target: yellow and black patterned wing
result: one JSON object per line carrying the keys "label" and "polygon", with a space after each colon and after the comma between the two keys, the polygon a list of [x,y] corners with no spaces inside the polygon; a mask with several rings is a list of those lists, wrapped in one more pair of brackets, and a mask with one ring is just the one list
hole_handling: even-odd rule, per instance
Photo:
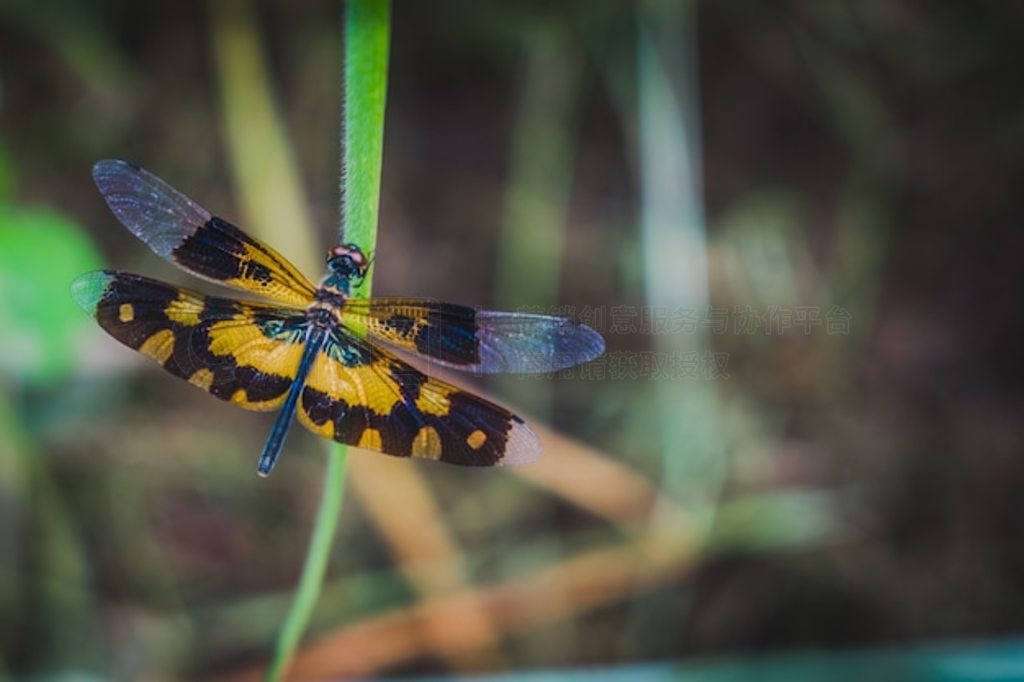
{"label": "yellow and black patterned wing", "polygon": [[166,370],[222,399],[251,410],[266,411],[281,406],[297,371],[303,348],[303,313],[291,309],[205,296],[137,275],[108,271],[96,271],[77,278],[72,286],[73,296],[82,308],[94,315],[101,327],[120,342],[155,360]]}
{"label": "yellow and black patterned wing", "polygon": [[534,373],[556,371],[596,358],[604,352],[605,344],[601,335],[590,327],[571,318],[536,314],[489,311],[454,304],[407,298],[373,298],[346,301],[342,318],[356,330],[364,330],[371,339],[381,341],[394,348],[419,355],[432,362],[477,373]]}
{"label": "yellow and black patterned wing", "polygon": [[520,464],[534,460],[541,452],[537,437],[520,418],[500,406],[422,373],[388,352],[338,327],[333,333],[316,359],[307,379],[297,410],[300,422],[315,433],[349,445],[397,456],[434,460],[458,465],[481,466]]}
{"label": "yellow and black patterned wing", "polygon": [[121,223],[159,255],[190,273],[205,279],[297,306],[304,306],[313,300],[315,289],[306,277],[277,252],[221,218],[213,215],[155,175],[123,160],[103,160],[93,166],[93,180],[112,211]]}

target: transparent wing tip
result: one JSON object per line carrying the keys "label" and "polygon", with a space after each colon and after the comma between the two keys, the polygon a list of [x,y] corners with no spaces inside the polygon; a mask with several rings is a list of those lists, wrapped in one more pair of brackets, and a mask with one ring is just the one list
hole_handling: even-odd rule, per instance
{"label": "transparent wing tip", "polygon": [[603,336],[597,331],[585,324],[581,323],[577,323],[577,327],[574,332],[574,345],[579,349],[579,355],[578,362],[586,362],[594,359],[602,355],[605,351],[606,346]]}
{"label": "transparent wing tip", "polygon": [[558,371],[590,361],[602,355],[605,351],[605,340],[600,333],[583,323],[570,319],[565,319],[562,325],[553,330],[549,345],[550,354],[545,363],[533,369],[533,371]]}
{"label": "transparent wing tip", "polygon": [[95,271],[78,276],[71,284],[71,296],[80,307],[86,312],[93,314],[113,278],[113,274],[107,271]]}
{"label": "transparent wing tip", "polygon": [[509,433],[505,452],[500,462],[502,466],[517,466],[537,461],[542,451],[538,437],[526,423],[515,417]]}
{"label": "transparent wing tip", "polygon": [[107,181],[111,176],[118,175],[127,171],[139,172],[139,167],[123,160],[105,159],[96,162],[92,168],[92,176],[96,184],[102,190]]}

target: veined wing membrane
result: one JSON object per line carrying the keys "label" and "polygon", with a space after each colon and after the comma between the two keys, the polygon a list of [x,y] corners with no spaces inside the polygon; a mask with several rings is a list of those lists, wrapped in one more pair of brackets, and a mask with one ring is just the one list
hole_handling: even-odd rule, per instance
{"label": "veined wing membrane", "polygon": [[304,306],[313,299],[315,288],[304,275],[273,249],[245,233],[230,223],[213,215],[158,177],[147,171],[124,161],[104,159],[93,166],[93,179],[109,207],[121,223],[159,255],[190,273],[205,279],[296,306]]}
{"label": "veined wing membrane", "polygon": [[82,308],[94,315],[101,327],[121,343],[155,360],[167,371],[219,397],[248,409],[262,411],[275,409],[281,405],[296,373],[302,351],[304,317],[301,312],[287,308],[206,296],[141,276],[111,271],[97,271],[80,276],[72,285],[72,294]]}
{"label": "veined wing membrane", "polygon": [[449,367],[484,374],[505,372],[512,373],[538,373],[555,371],[594,359],[604,352],[605,344],[600,334],[586,325],[570,318],[537,314],[490,311],[421,299],[401,298],[372,298],[346,301],[342,316],[352,329],[365,332],[370,338]]}

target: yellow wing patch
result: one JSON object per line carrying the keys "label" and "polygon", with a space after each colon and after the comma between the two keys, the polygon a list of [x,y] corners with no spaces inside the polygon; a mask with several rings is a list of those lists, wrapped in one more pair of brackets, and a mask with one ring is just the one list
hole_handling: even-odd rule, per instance
{"label": "yellow wing patch", "polygon": [[378,451],[380,451],[382,447],[382,440],[380,432],[376,429],[372,428],[366,428],[363,432],[356,446],[360,448]]}
{"label": "yellow wing patch", "polygon": [[166,363],[173,353],[175,338],[174,333],[169,329],[162,329],[146,339],[138,349],[143,354],[155,360],[162,365]]}
{"label": "yellow wing patch", "polygon": [[307,278],[272,248],[246,235],[248,241],[242,242],[236,254],[235,273],[224,280],[225,284],[284,302],[300,306],[308,305],[313,299],[314,288]]}
{"label": "yellow wing patch", "polygon": [[172,322],[185,326],[197,326],[200,322],[199,314],[203,312],[204,304],[203,300],[190,295],[182,290],[177,298],[167,305],[164,312],[168,319]]}
{"label": "yellow wing patch", "polygon": [[390,370],[386,361],[376,361],[366,365],[347,367],[322,352],[316,359],[306,382],[306,386],[349,404],[363,406],[379,414],[388,414],[402,399],[402,394],[397,380]]}
{"label": "yellow wing patch", "polygon": [[478,450],[486,441],[486,434],[482,431],[478,429],[469,434],[466,439],[467,445],[474,450]]}
{"label": "yellow wing patch", "polygon": [[197,370],[189,377],[188,382],[204,390],[209,391],[213,383],[214,375],[209,369],[203,368]]}
{"label": "yellow wing patch", "polygon": [[420,429],[413,441],[410,456],[417,458],[436,460],[440,460],[442,453],[442,445],[440,436],[436,428],[432,426],[426,426]]}
{"label": "yellow wing patch", "polygon": [[290,343],[267,337],[259,326],[243,314],[240,318],[215,323],[208,328],[209,352],[218,356],[230,356],[238,366],[246,366],[266,374],[294,377],[301,359],[303,345],[299,343]]}

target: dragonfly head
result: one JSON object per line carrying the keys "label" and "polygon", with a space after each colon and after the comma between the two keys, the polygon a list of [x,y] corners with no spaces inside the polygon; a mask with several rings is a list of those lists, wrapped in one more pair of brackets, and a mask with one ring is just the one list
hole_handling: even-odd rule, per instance
{"label": "dragonfly head", "polygon": [[353,243],[335,245],[327,254],[327,263],[330,273],[327,284],[342,291],[347,294],[349,289],[349,284],[353,282],[358,283],[365,277],[371,263],[360,248]]}

